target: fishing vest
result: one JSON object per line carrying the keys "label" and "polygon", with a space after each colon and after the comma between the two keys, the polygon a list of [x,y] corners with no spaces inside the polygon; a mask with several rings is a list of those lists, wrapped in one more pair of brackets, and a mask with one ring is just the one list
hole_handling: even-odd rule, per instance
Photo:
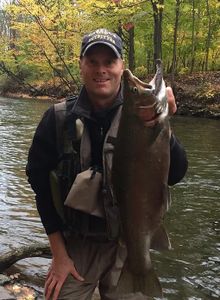
{"label": "fishing vest", "polygon": [[[83,224],[80,219],[87,217],[74,209],[64,206],[64,202],[77,174],[88,169],[91,165],[91,143],[88,130],[81,120],[74,115],[74,107],[70,114],[70,110],[69,107],[71,102],[67,100],[67,101],[60,103],[54,105],[56,128],[57,150],[59,154],[59,162],[57,168],[51,172],[50,177],[52,195],[55,207],[63,222],[69,230],[75,230],[78,225],[84,228],[86,233],[86,220]],[[119,235],[120,226],[119,217],[119,211],[117,203],[113,194],[111,179],[111,174],[114,146],[117,134],[121,113],[122,106],[120,105],[116,112],[109,129],[106,134],[103,146],[102,158],[103,162],[103,174],[101,192],[103,202],[107,232],[107,238],[110,240],[116,239]]]}

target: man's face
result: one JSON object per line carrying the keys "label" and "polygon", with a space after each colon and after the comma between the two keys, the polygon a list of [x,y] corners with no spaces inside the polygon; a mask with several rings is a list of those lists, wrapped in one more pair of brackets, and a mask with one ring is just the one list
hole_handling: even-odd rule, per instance
{"label": "man's face", "polygon": [[85,56],[80,60],[80,68],[82,79],[94,108],[100,108],[110,106],[113,102],[118,92],[120,87],[121,77],[123,72],[124,66],[122,59],[117,58],[112,49],[107,46],[103,45],[97,45],[89,49]]}

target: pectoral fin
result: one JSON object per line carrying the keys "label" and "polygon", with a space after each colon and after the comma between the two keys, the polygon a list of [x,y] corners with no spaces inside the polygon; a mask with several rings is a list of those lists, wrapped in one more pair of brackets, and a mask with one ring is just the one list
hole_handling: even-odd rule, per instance
{"label": "pectoral fin", "polygon": [[162,224],[155,232],[151,240],[151,244],[150,248],[156,250],[161,251],[165,250],[169,250],[171,249],[171,245],[170,240],[166,231],[165,227]]}

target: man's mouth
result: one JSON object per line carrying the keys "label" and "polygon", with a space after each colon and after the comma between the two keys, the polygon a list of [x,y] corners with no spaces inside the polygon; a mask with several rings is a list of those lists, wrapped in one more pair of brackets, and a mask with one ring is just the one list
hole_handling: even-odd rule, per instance
{"label": "man's mouth", "polygon": [[110,79],[95,79],[93,80],[97,83],[104,83],[108,81]]}

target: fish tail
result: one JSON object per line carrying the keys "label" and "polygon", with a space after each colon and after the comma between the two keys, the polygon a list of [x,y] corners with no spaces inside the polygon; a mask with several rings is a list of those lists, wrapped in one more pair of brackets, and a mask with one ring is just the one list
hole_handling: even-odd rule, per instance
{"label": "fish tail", "polygon": [[[157,276],[153,268],[149,269],[149,271],[145,274],[144,275],[136,274],[131,273],[126,263],[125,264],[122,270],[117,287],[117,294],[120,296],[133,294],[140,293],[150,298],[145,298],[148,299],[152,299],[149,297],[161,297],[163,296],[162,289],[161,285]],[[118,297],[123,300],[123,296],[122,298]]]}

